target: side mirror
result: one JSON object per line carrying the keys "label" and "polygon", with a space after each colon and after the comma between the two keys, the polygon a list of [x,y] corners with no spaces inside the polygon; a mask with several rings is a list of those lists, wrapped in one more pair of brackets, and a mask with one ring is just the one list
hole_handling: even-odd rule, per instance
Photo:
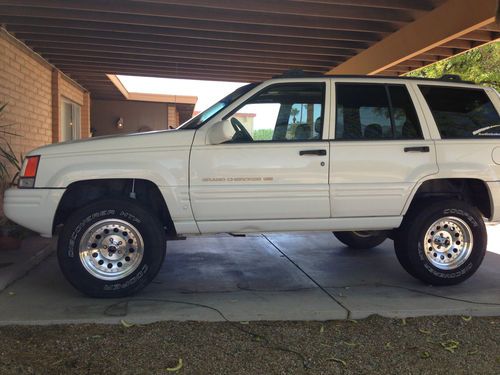
{"label": "side mirror", "polygon": [[212,125],[210,129],[207,134],[207,144],[220,144],[232,140],[235,133],[234,129],[230,121],[231,120],[223,120]]}

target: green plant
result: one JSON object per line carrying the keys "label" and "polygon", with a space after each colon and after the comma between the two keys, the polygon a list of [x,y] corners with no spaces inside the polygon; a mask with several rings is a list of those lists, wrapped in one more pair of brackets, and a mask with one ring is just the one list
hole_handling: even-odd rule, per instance
{"label": "green plant", "polygon": [[458,55],[408,73],[405,76],[416,77],[439,78],[445,74],[454,74],[458,75],[464,80],[474,82],[478,84],[493,87],[500,92],[500,42],[493,42]]}
{"label": "green plant", "polygon": [[9,169],[13,167],[16,172],[12,178],[12,182],[16,178],[21,168],[21,164],[20,160],[16,155],[12,148],[11,144],[9,143],[8,136],[19,136],[9,130],[14,124],[3,123],[2,120],[3,115],[7,106],[7,102],[2,104],[0,104],[0,180],[3,184],[10,176]]}
{"label": "green plant", "polygon": [[273,129],[258,129],[253,131],[252,138],[255,140],[272,140],[273,135],[274,131]]}

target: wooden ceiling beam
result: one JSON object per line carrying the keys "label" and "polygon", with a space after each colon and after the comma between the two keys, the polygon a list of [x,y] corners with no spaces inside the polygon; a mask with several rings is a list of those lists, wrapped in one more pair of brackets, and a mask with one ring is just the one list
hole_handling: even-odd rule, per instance
{"label": "wooden ceiling beam", "polygon": [[448,0],[434,10],[421,17],[414,22],[405,26],[352,58],[330,70],[329,74],[376,74],[413,57],[426,52],[435,47],[450,43],[461,36],[478,29],[493,22],[495,18],[498,0]]}
{"label": "wooden ceiling beam", "polygon": [[164,62],[173,61],[180,63],[188,63],[192,61],[212,61],[222,63],[249,63],[255,65],[283,65],[291,67],[318,67],[322,68],[330,66],[342,60],[340,59],[309,59],[305,58],[299,59],[267,57],[264,56],[256,57],[229,55],[186,53],[178,53],[166,51],[148,51],[130,48],[124,49],[113,47],[104,47],[88,45],[63,45],[62,43],[56,46],[52,44],[48,46],[38,43],[34,43],[29,46],[42,55],[51,54],[82,56],[111,57],[125,60],[130,59]]}
{"label": "wooden ceiling beam", "polygon": [[[196,69],[208,71],[229,70],[237,70],[241,72],[269,74],[275,74],[280,73],[289,69],[286,65],[281,66],[279,65],[264,68],[257,66],[247,66],[239,64],[212,65],[202,64],[189,64],[161,63],[138,61],[125,61],[118,59],[99,58],[88,56],[69,56],[47,55],[46,58],[52,63],[57,66],[64,63],[70,63],[75,65],[79,64],[83,67],[88,66],[102,67],[104,72],[107,65],[117,65],[125,67],[142,68],[145,72],[149,69],[155,69],[169,68],[173,70],[192,69]],[[314,72],[324,72],[327,68],[320,69],[316,68],[306,68],[307,71]]]}
{"label": "wooden ceiling beam", "polygon": [[407,61],[415,61],[426,62],[431,63],[436,62],[440,60],[440,57],[433,55],[426,54],[422,54],[414,57],[410,60]]}
{"label": "wooden ceiling beam", "polygon": [[[106,70],[108,74],[154,77],[163,78],[197,79],[204,80],[224,81],[245,82],[261,81],[271,78],[271,75],[260,75],[248,74],[244,75],[220,73],[204,73],[194,72],[188,73],[184,72],[177,72],[168,69],[155,71],[139,69],[123,68],[116,67],[114,68],[111,67]],[[71,74],[82,74],[94,72],[101,72],[102,68],[92,68],[94,67],[83,68],[80,66],[74,66],[68,65],[61,69],[62,70],[71,77]]]}
{"label": "wooden ceiling beam", "polygon": [[191,39],[224,41],[231,42],[245,42],[283,46],[290,48],[297,46],[324,47],[333,47],[337,41],[368,43],[378,41],[383,38],[383,34],[340,30],[323,32],[312,36],[300,36],[296,33],[289,35],[281,33],[277,35],[262,33],[256,35],[257,30],[252,33],[213,31],[207,32],[202,30],[184,29],[169,27],[165,24],[161,27],[156,26],[110,23],[87,20],[83,21],[73,20],[29,17],[14,15],[2,15],[2,10],[0,6],[0,23],[8,25],[8,29],[12,25],[39,26],[48,29],[55,27],[78,31],[84,33],[95,31],[102,34],[116,32],[136,35],[175,38],[183,37]]}
{"label": "wooden ceiling beam", "polygon": [[244,32],[262,27],[269,34],[277,33],[280,28],[287,35],[294,29],[299,32],[319,32],[327,30],[344,30],[389,33],[394,31],[406,23],[402,22],[385,22],[336,18],[325,18],[279,15],[273,15],[262,13],[220,11],[212,10],[208,12],[203,9],[199,12],[183,7],[171,7],[166,10],[152,10],[143,4],[110,0],[105,2],[97,0],[74,1],[60,0],[0,0],[0,13],[7,15],[28,16],[44,18],[58,18],[88,21],[101,21],[113,23],[118,23],[159,26],[164,26],[212,31]]}
{"label": "wooden ceiling beam", "polygon": [[41,39],[46,36],[73,36],[122,41],[153,42],[158,44],[187,45],[194,47],[207,47],[224,48],[238,50],[242,49],[246,50],[272,52],[281,51],[288,51],[299,54],[324,55],[331,55],[333,50],[340,49],[361,50],[369,47],[369,42],[363,42],[340,40],[330,40],[332,41],[306,39],[306,41],[299,40],[288,48],[288,43],[292,43],[298,39],[294,38],[274,38],[270,37],[267,41],[261,41],[255,42],[242,39],[229,40],[211,39],[207,39],[207,35],[196,37],[175,36],[160,34],[144,34],[127,31],[128,32],[115,32],[107,30],[84,30],[76,28],[59,27],[49,26],[33,26],[10,24],[8,26],[9,31],[17,35],[28,34],[34,34],[39,35]]}
{"label": "wooden ceiling beam", "polygon": [[290,15],[305,17],[338,18],[343,18],[361,20],[370,20],[394,22],[411,22],[413,19],[410,13],[401,9],[389,8],[381,9],[376,7],[366,6],[356,6],[351,3],[337,4],[333,1],[328,3],[295,1],[271,0],[239,0],[235,1],[227,0],[135,0],[135,2],[144,3],[144,7],[152,7],[152,11],[166,9],[161,7],[165,5],[173,5],[186,7],[192,9],[205,9],[209,12],[222,10],[227,11],[235,11],[253,14],[259,12],[267,14]]}
{"label": "wooden ceiling beam", "polygon": [[493,32],[485,30],[475,30],[460,37],[461,40],[475,41],[484,42],[488,42],[494,39],[495,39],[493,34],[495,34]]}
{"label": "wooden ceiling beam", "polygon": [[449,57],[454,55],[456,53],[450,48],[440,47],[436,47],[434,48],[429,50],[425,52],[425,54],[430,55],[444,57]]}
{"label": "wooden ceiling beam", "polygon": [[317,49],[313,48],[304,48],[298,47],[290,50],[284,49],[270,48],[264,51],[260,50],[257,51],[245,48],[245,44],[241,44],[239,49],[234,49],[209,46],[195,46],[183,44],[174,44],[158,41],[150,42],[101,38],[93,38],[85,36],[73,36],[35,33],[17,32],[15,37],[26,42],[26,44],[35,46],[38,42],[48,45],[60,45],[61,43],[73,45],[85,45],[108,46],[122,48],[126,48],[130,47],[150,50],[155,51],[155,50],[179,52],[191,52],[195,51],[200,54],[209,53],[226,55],[249,56],[259,56],[290,57],[305,56],[315,58],[309,56],[322,56],[318,58],[339,56],[343,57],[356,55],[357,50],[332,48],[328,49],[324,49],[319,53],[312,53]]}
{"label": "wooden ceiling beam", "polygon": [[364,6],[378,8],[384,8],[419,11],[429,11],[434,9],[434,2],[426,0],[417,0],[419,1],[411,0],[358,0],[354,1],[350,0],[292,0],[290,1],[298,1],[306,3],[324,3],[329,4],[334,3],[340,5],[351,5]]}
{"label": "wooden ceiling beam", "polygon": [[472,42],[469,40],[464,40],[456,38],[440,45],[445,48],[457,49],[466,50],[472,48],[473,46]]}
{"label": "wooden ceiling beam", "polygon": [[[70,63],[75,65],[101,67],[104,73],[106,66],[114,64],[120,64],[120,66],[128,66],[144,70],[144,72],[157,68],[167,68],[180,70],[185,69],[203,69],[207,71],[214,71],[232,69],[237,69],[243,72],[254,73],[271,74],[280,73],[292,69],[287,65],[276,65],[264,67],[256,66],[246,66],[243,64],[210,64],[190,64],[162,63],[139,61],[129,61],[125,62],[119,59],[98,59],[97,57],[85,56],[66,57],[66,56],[49,55],[45,58],[58,67],[62,63]],[[305,66],[301,69],[308,72],[325,73],[328,67],[320,68],[314,68]]]}

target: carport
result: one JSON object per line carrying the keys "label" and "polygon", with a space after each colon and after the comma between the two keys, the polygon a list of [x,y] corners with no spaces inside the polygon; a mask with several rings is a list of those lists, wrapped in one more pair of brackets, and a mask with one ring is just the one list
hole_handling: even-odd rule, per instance
{"label": "carport", "polygon": [[[59,70],[86,90],[83,106],[92,105],[92,100],[131,99],[115,75],[125,75],[247,82],[264,80],[290,69],[314,73],[337,74],[399,75],[500,38],[500,26],[495,21],[498,10],[498,0],[237,0],[0,0],[0,25],[50,63],[56,74],[51,83],[59,83]],[[117,322],[126,317],[137,322],[149,322],[162,319],[247,320],[358,319],[373,314],[396,317],[436,314],[497,315],[500,311],[498,232],[491,226],[493,240],[482,272],[469,283],[443,291],[422,285],[407,275],[397,264],[389,241],[370,252],[356,252],[345,248],[329,233],[270,234],[235,237],[224,235],[197,237],[169,243],[168,260],[154,284],[137,297],[119,302],[81,298],[54,270],[57,266],[55,256],[50,257],[26,277],[17,281],[26,268],[9,280],[0,279],[0,290],[10,284],[0,295],[0,324],[71,322]],[[193,98],[185,98],[186,112],[192,111]],[[52,112],[59,113],[58,102],[52,102]],[[43,256],[36,254],[38,261],[51,253],[46,250]]]}
{"label": "carport", "polygon": [[214,0],[114,0],[109,1],[87,0],[0,0],[0,22],[10,32],[89,91],[92,98],[123,99],[123,95],[105,74],[115,74],[251,82],[266,79],[290,69],[333,74],[370,74],[399,75],[497,39],[500,35],[500,26],[495,23],[498,0],[364,0],[360,1],[340,0],[242,0],[236,1]]}

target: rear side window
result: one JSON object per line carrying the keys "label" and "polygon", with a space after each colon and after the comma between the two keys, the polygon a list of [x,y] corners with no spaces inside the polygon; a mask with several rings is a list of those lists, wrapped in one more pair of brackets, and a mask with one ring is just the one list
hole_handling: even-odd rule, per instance
{"label": "rear side window", "polygon": [[336,83],[336,123],[335,140],[368,140],[409,139],[421,139],[422,135],[416,112],[409,94],[405,86],[401,85]]}
{"label": "rear side window", "polygon": [[440,133],[441,138],[445,139],[456,138],[487,137],[500,137],[500,117],[485,91],[481,89],[477,89],[431,86],[419,86],[420,89],[431,111]]}

